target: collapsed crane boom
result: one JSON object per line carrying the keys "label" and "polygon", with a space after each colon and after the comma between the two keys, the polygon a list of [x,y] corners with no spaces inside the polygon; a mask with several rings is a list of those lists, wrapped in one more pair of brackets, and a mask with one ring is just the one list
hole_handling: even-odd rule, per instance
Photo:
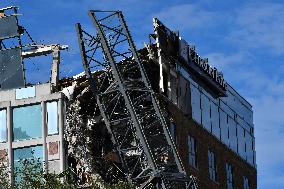
{"label": "collapsed crane boom", "polygon": [[[102,116],[114,143],[116,150],[119,155],[126,178],[139,188],[155,188],[172,189],[196,187],[194,178],[186,176],[179,156],[173,141],[168,130],[166,121],[163,116],[162,111],[149,82],[147,76],[132,39],[122,13],[119,11],[89,11],[89,15],[97,31],[95,36],[83,30],[80,24],[76,25],[81,53],[85,72],[92,90],[96,96],[98,105]],[[94,77],[92,73],[99,70],[102,72],[98,76]]]}

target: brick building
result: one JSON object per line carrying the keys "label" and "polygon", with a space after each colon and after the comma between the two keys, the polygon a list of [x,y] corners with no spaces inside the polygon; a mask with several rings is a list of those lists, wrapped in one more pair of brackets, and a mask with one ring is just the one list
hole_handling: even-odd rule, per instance
{"label": "brick building", "polygon": [[[157,59],[153,59],[153,63],[148,71],[153,85],[156,86],[156,91],[160,94],[162,101],[166,102],[167,111],[170,118],[170,129],[187,172],[198,177],[199,188],[220,188],[229,189],[236,188],[240,189],[257,188],[257,176],[255,156],[255,143],[252,106],[231,86],[224,80],[223,75],[215,68],[210,67],[207,60],[202,58],[196,53],[195,48],[189,45],[182,39],[173,32],[167,28],[158,20],[154,18],[155,34],[155,39],[160,49],[151,51],[156,54]],[[159,67],[163,68],[163,72],[159,71]],[[156,69],[152,67],[156,64]]]}

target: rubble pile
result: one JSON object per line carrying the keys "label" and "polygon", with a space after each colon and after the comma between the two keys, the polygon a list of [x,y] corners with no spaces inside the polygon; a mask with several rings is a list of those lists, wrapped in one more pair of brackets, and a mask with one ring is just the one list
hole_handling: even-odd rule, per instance
{"label": "rubble pile", "polygon": [[65,134],[67,161],[68,166],[76,176],[79,184],[87,184],[94,180],[102,179],[104,181],[108,183],[117,182],[124,179],[124,175],[119,170],[120,164],[119,159],[114,150],[109,133],[107,131],[97,106],[95,97],[86,84],[86,82],[78,82],[73,80],[72,85],[68,84],[69,86],[63,88],[62,91],[67,94],[68,101],[66,105],[66,123]]}

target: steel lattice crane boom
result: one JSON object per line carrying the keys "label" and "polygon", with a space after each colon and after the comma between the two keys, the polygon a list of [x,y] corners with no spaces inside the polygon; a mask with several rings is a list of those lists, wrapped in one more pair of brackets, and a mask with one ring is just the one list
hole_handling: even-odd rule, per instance
{"label": "steel lattice crane boom", "polygon": [[[121,161],[125,175],[137,188],[161,188],[165,189],[192,188],[197,188],[195,179],[186,175],[172,138],[169,134],[166,123],[159,105],[148,79],[121,11],[89,11],[89,15],[96,29],[96,34],[93,35],[83,30],[80,24],[76,25],[84,69],[90,85],[96,97],[98,106],[116,149]],[[101,70],[101,73],[94,77],[93,71]]]}

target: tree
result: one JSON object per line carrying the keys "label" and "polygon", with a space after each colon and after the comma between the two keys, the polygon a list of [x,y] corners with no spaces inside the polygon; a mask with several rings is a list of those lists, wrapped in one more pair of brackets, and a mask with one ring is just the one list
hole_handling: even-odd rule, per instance
{"label": "tree", "polygon": [[24,159],[19,162],[15,168],[14,173],[14,180],[16,181],[11,184],[8,175],[9,171],[8,170],[7,162],[3,161],[0,161],[0,188],[3,189],[75,189],[79,188],[96,189],[129,189],[133,188],[132,184],[122,181],[115,184],[109,184],[99,179],[94,179],[88,184],[81,186],[78,183],[77,178],[79,177],[73,173],[71,169],[67,169],[67,170],[61,173],[57,174],[55,173],[45,172],[42,167],[42,162],[38,159],[33,158],[31,159]]}

